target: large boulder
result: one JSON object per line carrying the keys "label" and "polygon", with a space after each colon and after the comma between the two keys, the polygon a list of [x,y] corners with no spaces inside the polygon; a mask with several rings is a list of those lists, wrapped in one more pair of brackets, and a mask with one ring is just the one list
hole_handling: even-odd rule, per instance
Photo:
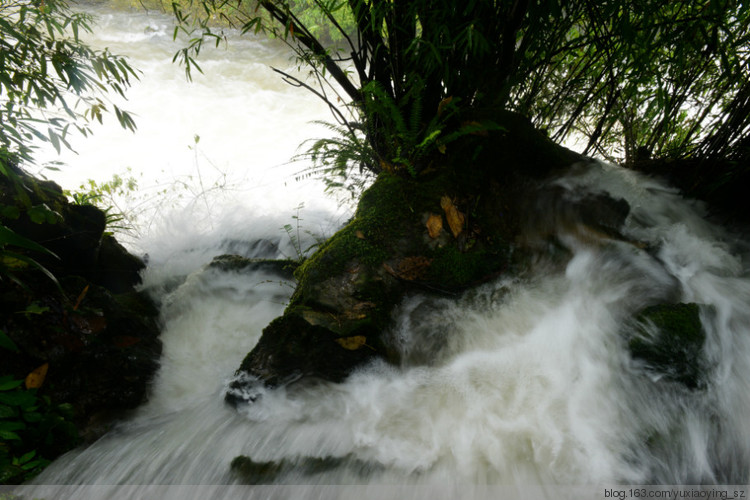
{"label": "large boulder", "polygon": [[[362,196],[354,217],[296,270],[297,287],[284,314],[266,327],[257,346],[246,356],[238,371],[238,377],[226,394],[232,404],[253,398],[252,384],[278,385],[309,377],[341,382],[357,367],[376,357],[397,362],[399,357],[384,335],[391,322],[393,309],[409,291],[454,296],[475,285],[524,267],[528,247],[519,241],[524,209],[547,177],[585,159],[551,141],[520,116],[505,112],[498,117],[502,129],[466,137],[435,158],[419,177],[384,171]],[[628,207],[618,202],[608,203],[598,202],[609,207],[613,226],[627,215]]]}

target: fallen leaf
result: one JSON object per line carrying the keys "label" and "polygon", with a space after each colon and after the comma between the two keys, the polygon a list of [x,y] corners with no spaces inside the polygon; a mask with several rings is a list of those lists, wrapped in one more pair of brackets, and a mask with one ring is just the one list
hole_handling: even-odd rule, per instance
{"label": "fallen leaf", "polygon": [[453,98],[454,97],[450,96],[444,99],[439,103],[438,108],[438,116],[440,116],[448,105],[452,102]]}
{"label": "fallen leaf", "polygon": [[462,232],[465,219],[464,214],[459,211],[448,196],[443,196],[441,199],[441,206],[445,212],[447,221],[452,233],[456,238]]}
{"label": "fallen leaf", "polygon": [[430,238],[434,239],[438,237],[442,231],[443,225],[443,220],[441,215],[434,214],[430,214],[430,215],[426,223],[426,225]]}
{"label": "fallen leaf", "polygon": [[381,169],[387,172],[394,172],[395,168],[389,163],[381,159],[380,158],[379,162]]}
{"label": "fallen leaf", "polygon": [[398,265],[398,276],[404,280],[411,281],[423,278],[432,263],[432,259],[427,258],[423,256],[417,256],[413,257],[407,257],[401,260]]}
{"label": "fallen leaf", "polygon": [[28,389],[33,389],[41,387],[44,381],[50,364],[46,363],[37,368],[27,375],[25,382],[25,387]]}
{"label": "fallen leaf", "polygon": [[366,336],[352,336],[350,337],[344,337],[335,339],[335,341],[345,349],[348,350],[356,350],[367,344],[366,343]]}
{"label": "fallen leaf", "polygon": [[351,320],[358,320],[367,318],[367,313],[377,307],[375,303],[366,301],[364,301],[356,304],[349,309],[344,312],[344,318]]}
{"label": "fallen leaf", "polygon": [[475,121],[466,121],[461,123],[461,126],[464,131],[472,135],[485,137],[489,135],[489,133],[485,125],[479,122]]}
{"label": "fallen leaf", "polygon": [[359,239],[363,239],[362,240],[366,239],[364,233],[361,232],[363,231],[358,230],[355,232],[355,236]]}
{"label": "fallen leaf", "polygon": [[81,303],[85,297],[89,289],[89,285],[86,285],[85,287],[78,297],[73,309],[75,311],[78,309]]}

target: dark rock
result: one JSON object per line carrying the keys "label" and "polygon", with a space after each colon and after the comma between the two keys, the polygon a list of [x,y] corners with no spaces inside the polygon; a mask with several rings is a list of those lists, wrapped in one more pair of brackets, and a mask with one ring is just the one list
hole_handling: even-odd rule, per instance
{"label": "dark rock", "polygon": [[613,198],[606,193],[575,193],[560,186],[545,186],[534,193],[522,204],[522,230],[518,242],[524,246],[540,247],[552,242],[565,245],[560,239],[562,235],[571,235],[580,241],[600,239],[610,239],[625,240],[620,231],[630,211],[629,205],[625,200]]}
{"label": "dark rock", "polygon": [[[0,202],[6,208],[0,215],[0,222],[21,236],[53,251],[58,258],[20,246],[6,247],[37,261],[54,275],[54,280],[38,266],[21,261],[3,261],[0,313],[0,328],[21,350],[17,353],[0,348],[1,373],[21,380],[44,363],[50,368],[38,393],[56,404],[69,403],[81,434],[93,437],[114,417],[143,403],[147,398],[150,382],[158,367],[161,345],[159,340],[158,311],[147,296],[134,290],[144,265],[139,259],[129,254],[112,236],[105,234],[105,216],[97,207],[73,205],[67,202],[60,188],[53,183],[38,181],[18,171],[14,177],[0,176]],[[94,422],[98,431],[90,433]]]}
{"label": "dark rock", "polygon": [[114,293],[126,293],[141,282],[140,272],[145,269],[145,264],[141,259],[131,254],[111,235],[103,234],[100,242],[98,256],[98,274],[96,282]]}
{"label": "dark rock", "polygon": [[259,378],[269,385],[275,386],[305,377],[317,377],[333,381],[343,381],[353,369],[375,356],[375,350],[366,343],[370,332],[367,328],[356,329],[353,333],[362,338],[362,344],[353,347],[337,342],[356,336],[352,335],[344,337],[338,335],[330,329],[315,323],[314,319],[306,319],[301,315],[290,313],[274,320],[264,331],[258,348],[254,349],[245,359],[240,369]]}
{"label": "dark rock", "polygon": [[299,262],[289,259],[269,259],[249,258],[238,255],[232,255],[228,254],[215,257],[209,265],[210,268],[215,268],[225,272],[242,272],[263,271],[274,274],[284,279],[293,280],[295,271],[299,265]]}
{"label": "dark rock", "polygon": [[750,198],[746,193],[750,180],[750,153],[746,150],[744,157],[732,158],[708,158],[694,157],[679,159],[662,158],[656,159],[642,159],[626,166],[635,170],[664,179],[671,185],[677,187],[684,196],[704,201],[709,204],[709,214],[721,221],[746,227],[750,222]]}
{"label": "dark rock", "polygon": [[[26,290],[16,288],[15,298],[5,297],[0,315],[0,327],[22,351],[18,354],[0,350],[4,373],[22,379],[38,366],[48,363],[49,370],[40,391],[54,401],[72,404],[75,420],[82,434],[91,434],[87,429],[90,421],[102,421],[102,415],[114,416],[119,412],[135,408],[146,400],[151,379],[156,371],[161,350],[157,320],[158,312],[149,298],[138,292],[116,295],[79,277],[63,277],[60,282],[63,294],[45,282],[46,278],[39,276],[25,280]],[[36,305],[35,312],[28,312],[30,299]]]}
{"label": "dark rock", "polygon": [[226,254],[237,255],[247,258],[256,259],[275,259],[281,254],[277,244],[267,239],[261,239],[249,241],[234,239],[226,239],[220,243],[220,247]]}
{"label": "dark rock", "polygon": [[305,481],[308,477],[338,469],[344,469],[356,475],[363,480],[375,473],[384,469],[381,465],[372,464],[355,458],[350,455],[340,457],[329,456],[325,457],[300,457],[295,460],[285,459],[277,461],[255,461],[246,456],[238,456],[233,459],[230,466],[232,471],[242,484],[269,484],[284,481]]}
{"label": "dark rock", "polygon": [[49,249],[55,256],[47,254],[35,254],[33,258],[55,274],[82,276],[117,293],[127,291],[140,282],[140,272],[146,266],[140,259],[132,255],[110,235],[105,233],[107,216],[99,209],[91,205],[76,205],[68,202],[59,186],[49,181],[38,181],[23,174],[15,182],[0,175],[0,193],[3,204],[15,207],[19,216],[13,218],[0,216],[0,222],[20,235]]}
{"label": "dark rock", "polygon": [[650,372],[667,380],[681,383],[692,390],[705,385],[705,373],[707,365],[703,351],[706,334],[701,322],[699,305],[692,303],[656,305],[643,310],[636,319],[635,335],[629,340],[629,349],[633,358],[639,361]]}
{"label": "dark rock", "polygon": [[[393,309],[409,291],[453,296],[519,266],[523,258],[515,243],[522,220],[520,206],[544,178],[583,159],[578,155],[554,144],[518,115],[507,113],[500,116],[503,131],[493,131],[484,136],[467,136],[451,144],[450,154],[437,155],[419,177],[385,171],[362,196],[353,219],[326,242],[296,270],[297,287],[284,314],[265,329],[259,342],[243,361],[239,370],[240,377],[228,394],[228,399],[236,403],[244,379],[277,386],[306,376],[341,382],[357,367],[375,358],[398,361],[383,337],[391,322]],[[613,218],[623,207],[613,201]]]}

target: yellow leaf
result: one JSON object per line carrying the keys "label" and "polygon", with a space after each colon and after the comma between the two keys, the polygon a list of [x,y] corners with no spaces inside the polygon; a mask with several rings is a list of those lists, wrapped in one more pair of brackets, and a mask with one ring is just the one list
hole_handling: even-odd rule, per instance
{"label": "yellow leaf", "polygon": [[356,350],[360,348],[365,345],[366,341],[366,336],[353,336],[351,337],[344,337],[335,339],[335,341],[345,349],[348,350]]}
{"label": "yellow leaf", "polygon": [[451,199],[447,196],[443,196],[441,199],[441,206],[445,212],[448,223],[452,233],[456,238],[462,232],[465,220],[465,216],[456,208]]}
{"label": "yellow leaf", "polygon": [[359,230],[358,229],[355,233],[355,235],[358,239],[362,239],[362,240],[366,239],[365,235]]}
{"label": "yellow leaf", "polygon": [[19,259],[13,257],[5,256],[0,257],[0,262],[6,266],[10,268],[21,269],[28,267],[27,263]]}
{"label": "yellow leaf", "polygon": [[28,389],[33,389],[41,387],[44,381],[49,367],[49,363],[45,363],[37,368],[35,370],[28,374],[25,380],[25,387]]}
{"label": "yellow leaf", "polygon": [[432,259],[429,259],[423,256],[415,256],[413,257],[408,257],[401,260],[398,265],[398,277],[405,280],[412,281],[420,279],[424,277],[432,263]]}
{"label": "yellow leaf", "polygon": [[379,161],[380,166],[383,171],[390,172],[394,172],[395,170],[394,166],[387,162],[381,159]]}
{"label": "yellow leaf", "polygon": [[78,297],[73,309],[75,312],[79,307],[80,305],[87,293],[89,289],[89,285],[86,285],[85,287]]}
{"label": "yellow leaf", "polygon": [[450,104],[454,97],[450,96],[444,99],[439,103],[438,108],[438,116],[440,116],[443,112],[446,107]]}
{"label": "yellow leaf", "polygon": [[430,214],[430,215],[426,223],[426,225],[430,238],[434,239],[438,237],[442,230],[443,225],[443,221],[442,216],[435,214]]}

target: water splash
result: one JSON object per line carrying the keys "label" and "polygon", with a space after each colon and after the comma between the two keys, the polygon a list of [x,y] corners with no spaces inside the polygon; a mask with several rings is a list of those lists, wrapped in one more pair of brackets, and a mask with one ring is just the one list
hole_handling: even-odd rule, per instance
{"label": "water splash", "polygon": [[[269,278],[199,268],[164,298],[165,357],[152,401],[131,420],[89,447],[58,460],[38,479],[38,483],[111,484],[235,484],[244,480],[229,469],[233,458],[243,454],[257,464],[276,464],[275,473],[262,478],[280,484],[402,484],[429,489],[445,483],[463,485],[489,484],[746,483],[750,461],[750,349],[747,264],[728,234],[709,224],[686,202],[659,184],[613,166],[596,166],[558,181],[572,190],[607,191],[626,199],[633,207],[624,235],[648,243],[648,250],[623,241],[604,242],[599,246],[581,245],[561,272],[536,274],[486,285],[454,301],[414,295],[401,306],[390,338],[404,354],[401,367],[376,363],[357,372],[343,384],[305,383],[263,392],[256,402],[236,412],[221,404],[222,387],[269,320],[283,310],[283,288],[257,286]],[[699,303],[707,338],[704,351],[709,366],[705,388],[692,390],[648,371],[630,356],[623,331],[628,320],[644,306],[674,297]]]}

